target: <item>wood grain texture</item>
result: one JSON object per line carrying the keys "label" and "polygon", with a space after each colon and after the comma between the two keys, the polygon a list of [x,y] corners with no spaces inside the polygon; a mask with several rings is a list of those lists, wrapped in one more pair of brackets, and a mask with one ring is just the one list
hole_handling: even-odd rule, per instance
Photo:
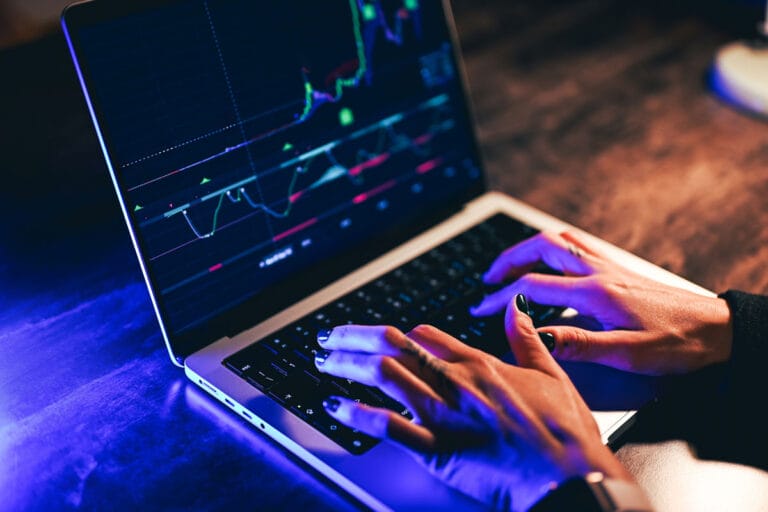
{"label": "wood grain texture", "polygon": [[768,292],[768,224],[768,123],[736,111],[719,100],[710,90],[706,77],[716,48],[738,36],[738,28],[750,29],[750,10],[716,3],[703,10],[700,4],[680,2],[670,4],[587,0],[571,2],[554,2],[543,8],[534,2],[454,2],[478,124],[479,137],[494,188],[498,188],[715,291],[737,288],[758,293]]}

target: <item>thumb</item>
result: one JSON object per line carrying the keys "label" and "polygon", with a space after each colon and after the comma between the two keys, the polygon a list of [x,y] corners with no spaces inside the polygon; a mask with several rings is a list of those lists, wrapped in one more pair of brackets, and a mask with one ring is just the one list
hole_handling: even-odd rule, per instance
{"label": "thumb", "polygon": [[537,332],[529,315],[529,308],[528,303],[524,295],[518,294],[508,305],[505,318],[505,331],[512,351],[519,366],[539,370],[551,375],[560,375],[563,371],[550,353]]}
{"label": "thumb", "polygon": [[644,346],[648,340],[642,331],[613,330],[609,331],[592,331],[570,326],[550,326],[543,329],[539,332],[551,335],[554,339],[552,354],[559,360],[598,363],[619,369],[638,372],[638,358],[645,351]]}

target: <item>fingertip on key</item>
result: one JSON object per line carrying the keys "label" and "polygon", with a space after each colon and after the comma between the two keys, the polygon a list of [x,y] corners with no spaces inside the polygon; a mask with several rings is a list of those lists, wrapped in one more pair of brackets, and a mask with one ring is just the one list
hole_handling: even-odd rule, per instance
{"label": "fingertip on key", "polygon": [[339,408],[341,404],[340,400],[337,398],[332,396],[327,398],[323,400],[322,404],[325,410],[332,413],[336,412]]}
{"label": "fingertip on key", "polygon": [[491,270],[490,270],[483,274],[482,279],[483,283],[491,285],[494,284],[498,284],[498,278],[494,275],[495,273]]}
{"label": "fingertip on key", "polygon": [[478,317],[486,316],[489,314],[488,309],[488,303],[484,300],[472,306],[471,306],[469,310],[471,315]]}
{"label": "fingertip on key", "polygon": [[318,343],[322,345],[323,344],[327,342],[332,332],[332,329],[322,329],[318,332],[317,337],[317,339]]}
{"label": "fingertip on key", "polygon": [[324,365],[326,361],[331,354],[331,351],[327,350],[320,350],[316,353],[315,358],[315,363],[317,367]]}

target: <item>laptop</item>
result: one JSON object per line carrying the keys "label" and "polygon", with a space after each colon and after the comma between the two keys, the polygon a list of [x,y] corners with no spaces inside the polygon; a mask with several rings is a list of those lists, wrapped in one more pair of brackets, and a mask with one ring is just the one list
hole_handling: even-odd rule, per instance
{"label": "laptop", "polygon": [[[433,323],[466,343],[506,359],[508,348],[500,318],[471,318],[467,309],[485,294],[480,275],[501,250],[543,230],[577,229],[509,196],[487,190],[448,1],[430,0],[299,0],[292,2],[255,2],[248,0],[95,1],[72,4],[62,15],[62,26],[171,359],[194,383],[365,506],[376,510],[477,509],[480,504],[438,481],[403,450],[334,422],[319,405],[324,396],[339,394],[407,415],[411,413],[379,390],[317,373],[313,364],[317,330],[344,323],[393,324],[406,331],[420,323]],[[592,242],[627,266],[662,281],[709,293],[592,236]],[[612,442],[632,422],[636,409],[595,410],[594,414],[606,443]],[[560,309],[538,306],[537,322],[561,315]]]}

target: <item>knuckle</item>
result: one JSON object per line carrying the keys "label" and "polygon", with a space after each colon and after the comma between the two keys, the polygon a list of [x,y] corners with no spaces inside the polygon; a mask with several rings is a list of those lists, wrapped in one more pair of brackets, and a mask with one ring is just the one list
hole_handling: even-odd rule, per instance
{"label": "knuckle", "polygon": [[591,352],[591,341],[585,331],[575,330],[570,333],[563,345],[566,353],[573,359],[582,360],[587,359]]}
{"label": "knuckle", "polygon": [[349,419],[352,424],[357,427],[364,427],[367,422],[368,418],[368,412],[366,406],[362,404],[358,403],[352,403],[349,410]]}
{"label": "knuckle", "polygon": [[597,276],[590,282],[590,293],[606,306],[612,305],[621,304],[627,295],[628,291],[628,287],[625,282],[604,276],[602,277]]}
{"label": "knuckle", "polygon": [[473,362],[474,369],[473,374],[479,379],[483,381],[494,381],[497,377],[498,367],[494,360],[479,353],[478,356]]}
{"label": "knuckle", "polygon": [[381,436],[388,438],[396,438],[398,433],[396,429],[396,412],[388,411],[379,415],[375,431],[379,432]]}
{"label": "knuckle", "polygon": [[337,339],[341,341],[345,340],[347,338],[348,334],[348,330],[346,325],[341,325],[333,328],[332,335]]}
{"label": "knuckle", "polygon": [[628,292],[630,287],[625,281],[621,280],[612,279],[602,284],[607,295],[612,298],[617,298],[624,295]]}
{"label": "knuckle", "polygon": [[612,282],[599,275],[595,275],[588,278],[587,285],[587,293],[596,298],[603,301],[608,300],[609,301],[617,295],[618,290]]}
{"label": "knuckle", "polygon": [[528,321],[529,322],[520,322],[517,328],[520,335],[528,337],[537,337],[538,335],[536,328],[532,322]]}

